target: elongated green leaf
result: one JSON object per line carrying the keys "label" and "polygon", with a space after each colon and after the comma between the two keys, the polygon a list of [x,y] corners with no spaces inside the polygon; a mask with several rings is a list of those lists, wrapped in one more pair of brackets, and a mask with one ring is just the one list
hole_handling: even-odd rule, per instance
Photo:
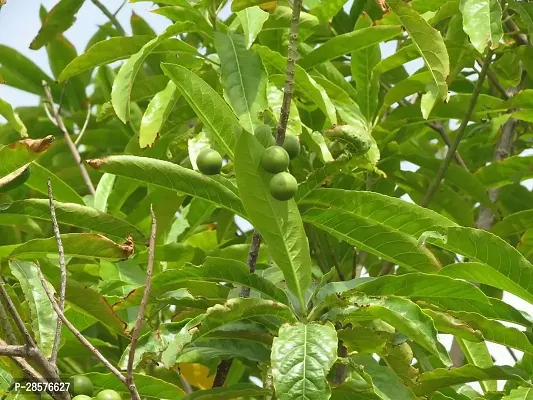
{"label": "elongated green leaf", "polygon": [[102,177],[99,182],[94,197],[94,207],[97,211],[106,212],[107,208],[108,199],[113,189],[114,184],[116,179],[115,175],[105,173]]}
{"label": "elongated green leaf", "polygon": [[64,202],[80,204],[84,205],[85,203],[79,194],[70,186],[50,171],[36,162],[31,163],[31,173],[29,178],[25,184],[34,190],[46,195],[48,195],[47,180],[50,179],[53,189],[54,198],[59,201]]}
{"label": "elongated green leaf", "polygon": [[475,176],[486,186],[490,188],[500,187],[509,184],[520,182],[526,179],[533,177],[533,156],[512,156],[501,161],[495,162],[483,167],[476,171]]}
{"label": "elongated green leaf", "polygon": [[299,212],[295,202],[291,200],[285,202],[277,201],[271,196],[268,185],[272,175],[265,171],[260,164],[264,149],[254,136],[246,132],[242,132],[237,143],[235,164],[237,181],[241,197],[248,216],[255,228],[260,232],[270,249],[275,249],[271,254],[273,259],[282,271],[288,287],[298,300],[302,308],[304,304],[304,295],[311,282],[311,263],[308,244]]}
{"label": "elongated green leaf", "polygon": [[[295,90],[303,96],[307,97],[319,107],[329,119],[332,124],[337,124],[336,112],[335,108],[327,94],[323,88],[302,68],[296,64],[295,73]],[[275,74],[284,77],[287,61],[281,54],[271,50],[267,47],[263,46],[253,46],[259,53],[270,75]],[[279,84],[284,85],[284,78],[282,80]]]}
{"label": "elongated green leaf", "polygon": [[240,215],[245,216],[245,211],[238,197],[236,188],[229,182],[222,179],[216,179],[166,161],[134,156],[111,156],[100,159],[88,160],[88,164],[96,169],[113,174],[130,178],[142,182],[189,194],[203,199],[218,206],[228,209]]}
{"label": "elongated green leaf", "polygon": [[478,52],[483,53],[488,44],[493,49],[498,47],[499,43],[503,36],[502,19],[502,12],[500,4],[497,0],[461,0],[459,4],[460,9],[463,16],[463,28],[470,38],[471,42]]}
{"label": "elongated green leaf", "polygon": [[346,324],[351,321],[356,321],[360,319],[379,318],[397,328],[397,330],[419,344],[433,354],[439,357],[442,362],[446,365],[452,365],[444,346],[437,340],[437,331],[430,317],[423,312],[417,305],[409,300],[395,296],[391,296],[380,298],[368,297],[364,295],[355,293],[345,295],[348,306],[340,310],[340,316]]}
{"label": "elongated green leaf", "polygon": [[[135,381],[139,394],[144,398],[157,400],[164,399],[175,399],[177,400],[185,398],[185,394],[181,388],[165,381],[145,374],[134,374]],[[106,389],[114,390],[122,394],[122,396],[128,396],[129,392],[126,386],[114,375],[110,373],[103,374],[101,373],[89,373],[83,375],[88,377],[92,382],[96,392]]]}
{"label": "elongated green leaf", "polygon": [[187,265],[179,269],[169,269],[153,277],[152,292],[156,297],[172,290],[175,283],[190,281],[211,281],[230,282],[235,284],[248,286],[271,299],[289,306],[290,304],[284,292],[269,281],[254,274],[249,274],[249,267],[245,264],[239,261],[228,259],[213,257],[208,257],[200,267],[196,267],[191,265]]}
{"label": "elongated green leaf", "polygon": [[318,3],[315,7],[311,8],[310,13],[318,17],[318,18],[322,23],[326,23],[338,13],[346,2],[343,0],[331,0],[329,1],[322,1]]}
{"label": "elongated green leaf", "polygon": [[261,30],[264,24],[269,18],[269,14],[258,7],[254,6],[255,7],[250,7],[236,13],[243,29],[244,37],[246,45],[246,48],[250,48],[253,43]]}
{"label": "elongated green leaf", "polygon": [[[97,234],[74,233],[61,235],[64,247],[65,255],[84,258],[97,258],[115,260],[120,260],[129,258],[133,251],[133,246],[127,242],[123,245],[118,244],[101,235]],[[57,254],[57,243],[54,236],[51,238],[30,240],[22,244],[13,250],[10,255],[14,258],[22,258],[29,259],[41,257],[51,254]]]}
{"label": "elongated green leaf", "polygon": [[533,266],[514,248],[498,237],[486,231],[460,227],[447,228],[447,240],[445,244],[442,240],[428,239],[439,246],[463,255],[476,262],[469,263],[453,264],[446,267],[440,273],[444,275],[476,281],[506,290],[533,303],[533,294],[530,289],[533,276]]}
{"label": "elongated green leaf", "polygon": [[426,93],[421,97],[422,116],[427,119],[438,99],[445,100],[448,96],[448,89],[446,81],[450,71],[449,59],[446,47],[443,39],[439,31],[430,26],[417,12],[400,0],[388,0],[387,3],[407,31],[410,37],[420,53],[426,65],[431,74],[432,80],[430,84],[426,87]]}
{"label": "elongated green leaf", "polygon": [[15,112],[10,104],[0,98],[0,115],[4,117],[14,130],[15,130],[23,137],[27,137],[27,129],[22,121],[16,112]]}
{"label": "elongated green leaf", "polygon": [[159,134],[164,124],[167,120],[180,96],[175,84],[170,80],[164,90],[156,94],[150,102],[142,118],[141,123],[139,137],[139,144],[141,148],[149,147],[153,145]]}
{"label": "elongated green leaf", "polygon": [[[124,239],[130,235],[137,241],[142,242],[144,237],[140,231],[134,226],[125,221],[107,214],[98,211],[92,208],[72,203],[62,203],[54,201],[56,213],[57,221],[61,224],[83,228]],[[47,221],[51,221],[49,205],[48,200],[42,199],[30,199],[26,200],[19,200],[9,204],[0,205],[0,215],[25,215],[33,218]]]}
{"label": "elongated green leaf", "polygon": [[439,264],[431,252],[424,247],[419,245],[417,240],[424,232],[437,230],[441,227],[452,227],[454,223],[436,213],[398,199],[371,192],[360,192],[335,189],[317,189],[312,191],[298,202],[302,205],[309,205],[328,208],[327,210],[314,208],[305,211],[302,216],[304,220],[354,245],[407,268],[427,272],[436,271]]}
{"label": "elongated green leaf", "polygon": [[[450,314],[429,309],[424,309],[424,311],[433,321],[437,330],[440,332],[454,335],[455,339],[461,340],[465,339],[471,341],[470,343],[474,344],[479,342],[483,343],[484,338],[482,332],[472,327],[467,323],[455,317]],[[477,366],[484,367],[479,365]]]}
{"label": "elongated green leaf", "polygon": [[225,93],[243,128],[253,133],[256,127],[263,124],[258,114],[268,108],[266,91],[267,87],[267,77],[260,56],[256,51],[247,49],[244,36],[230,33],[224,34],[216,32],[214,44],[221,61],[221,79]]}
{"label": "elongated green leaf", "polygon": [[[279,117],[281,114],[281,110],[283,103],[283,91],[279,89],[274,85],[269,83],[267,87],[267,91],[268,105],[271,109],[274,115],[273,117],[278,124],[279,122]],[[294,101],[291,101],[290,110],[290,117],[287,125],[287,129],[286,133],[287,135],[291,134],[298,137],[302,132],[302,125],[301,120],[298,109]]]}
{"label": "elongated green leaf", "polygon": [[[378,43],[377,44],[352,52],[351,57],[351,68],[352,76],[356,84],[357,92],[356,101],[367,121],[372,122],[372,120],[378,104],[379,80],[379,76],[373,74],[373,70],[381,60],[381,51]],[[365,29],[372,26],[372,21],[368,14],[365,13],[357,19],[356,30]]]}
{"label": "elongated green leaf", "polygon": [[375,45],[401,34],[402,30],[400,26],[381,25],[355,31],[337,36],[329,40],[306,56],[299,63],[304,69],[310,69],[316,65],[333,59],[356,50],[361,50],[367,47]]}
{"label": "elongated green leaf", "polygon": [[176,361],[179,363],[206,363],[213,360],[220,359],[238,358],[256,362],[266,362],[270,361],[270,356],[271,352],[269,347],[263,343],[246,339],[232,338],[221,338],[198,340],[188,345],[182,352]]}
{"label": "elongated green leaf", "polygon": [[499,236],[504,237],[516,234],[521,233],[529,229],[533,228],[533,210],[525,210],[507,216],[501,221],[497,223],[492,227],[491,232]]}
{"label": "elongated green leaf", "polygon": [[182,66],[171,64],[162,64],[162,68],[166,75],[170,77],[177,87],[183,96],[194,110],[215,142],[222,151],[231,158],[233,158],[233,149],[236,139],[236,134],[238,131],[238,122],[233,113],[223,99],[203,80],[198,76]]}
{"label": "elongated green leaf", "polygon": [[190,23],[185,23],[179,22],[170,26],[160,35],[146,43],[141,49],[127,60],[121,67],[114,81],[111,94],[111,100],[116,114],[121,121],[126,123],[130,120],[131,98],[131,94],[135,78],[146,58],[162,41],[180,33],[187,31],[190,27]]}
{"label": "elongated green leaf", "polygon": [[4,146],[0,146],[0,177],[6,176],[24,166],[37,158],[50,147],[55,137],[50,135],[42,139],[24,139]]}
{"label": "elongated green leaf", "polygon": [[62,33],[72,26],[76,20],[75,16],[83,4],[85,0],[60,0],[50,11],[43,20],[42,26],[37,35],[30,45],[30,49],[37,50],[44,46],[58,35]]}
{"label": "elongated green leaf", "polygon": [[261,388],[253,384],[247,383],[240,383],[226,387],[221,387],[198,391],[192,393],[185,398],[187,400],[225,400],[238,399],[250,397],[257,397],[266,396],[270,394],[269,390]]}
{"label": "elongated green leaf", "polygon": [[459,279],[440,279],[445,276],[424,274],[420,273],[410,273],[401,275],[388,275],[376,278],[357,278],[350,281],[328,283],[317,294],[318,299],[322,299],[332,293],[341,294],[349,290],[355,289],[370,296],[382,296],[393,295],[405,297],[413,297],[455,299],[471,300],[489,305],[489,300],[483,292],[474,285]]}
{"label": "elongated green leaf", "polygon": [[233,12],[237,12],[245,9],[249,7],[251,7],[270,2],[269,0],[236,0],[232,1],[231,9]]}
{"label": "elongated green leaf", "polygon": [[503,397],[502,400],[532,400],[533,398],[533,390],[532,388],[520,387],[521,388],[514,389],[506,396]]}
{"label": "elongated green leaf", "polygon": [[520,16],[520,18],[526,27],[530,37],[530,39],[533,35],[533,6],[531,3],[527,3],[522,1],[512,1],[509,5],[515,10],[517,11]]}
{"label": "elongated green leaf", "polygon": [[423,373],[417,377],[417,384],[412,388],[416,395],[426,395],[440,389],[455,385],[471,382],[493,380],[516,380],[522,385],[530,387],[532,385],[525,381],[521,371],[510,367],[500,367],[496,366],[484,369],[468,364],[458,368],[448,369],[436,369],[432,371]]}
{"label": "elongated green leaf", "polygon": [[55,335],[57,320],[57,315],[54,311],[40,280],[37,272],[38,266],[30,262],[11,260],[9,264],[12,272],[19,282],[21,286],[22,291],[31,311],[31,325],[38,346],[42,353],[47,357],[51,355]]}
{"label": "elongated green leaf", "polygon": [[333,325],[328,323],[324,325],[298,323],[294,325],[285,325],[281,327],[277,338],[274,339],[271,358],[273,379],[277,397],[281,400],[305,399],[314,400],[329,399],[331,391],[326,377],[337,357],[337,348],[338,344],[337,333]]}
{"label": "elongated green leaf", "polygon": [[[469,363],[481,368],[488,368],[494,366],[494,363],[486,342],[482,341],[478,343],[471,342],[460,338],[456,338],[464,354],[466,359]],[[485,392],[491,391],[496,392],[497,390],[497,381],[483,381],[479,383]]]}
{"label": "elongated green leaf", "polygon": [[[120,60],[125,59],[139,52],[152,38],[153,36],[138,36],[126,37],[122,36],[114,37],[99,42],[90,47],[87,51],[70,62],[61,73],[58,78],[58,82],[63,82],[70,78],[88,70]],[[153,49],[152,53],[179,53],[198,54],[195,48],[180,40],[176,39],[165,39]]]}

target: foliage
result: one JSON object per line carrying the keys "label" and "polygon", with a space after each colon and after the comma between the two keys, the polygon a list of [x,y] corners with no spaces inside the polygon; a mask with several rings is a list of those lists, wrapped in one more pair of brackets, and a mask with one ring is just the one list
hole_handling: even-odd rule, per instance
{"label": "foliage", "polygon": [[[533,176],[531,123],[533,119],[533,4],[526,1],[468,0],[304,0],[299,19],[291,15],[301,0],[170,0],[157,2],[153,11],[169,19],[169,26],[160,36],[135,13],[131,19],[132,36],[125,37],[114,16],[93,35],[85,52],[78,54],[63,34],[74,22],[83,1],[61,0],[49,11],[41,9],[42,28],[31,44],[31,49],[47,48],[52,77],[14,49],[0,46],[0,83],[41,96],[40,106],[15,108],[0,98],[0,114],[7,120],[0,128],[0,281],[43,357],[52,357],[58,318],[46,292],[53,289],[59,299],[62,280],[57,241],[61,240],[67,265],[65,318],[114,366],[126,372],[133,346],[132,375],[141,399],[352,399],[397,400],[531,399],[533,361],[532,316],[508,303],[509,293],[522,299],[533,309],[533,194],[521,183]],[[130,397],[131,390],[63,324],[57,363],[60,379],[86,375],[101,398]],[[12,383],[29,372],[16,358],[0,357],[0,391],[16,398],[34,398],[14,393]],[[5,298],[0,303],[0,356],[9,344],[24,344]],[[525,354],[515,365],[496,366],[486,343],[497,343]],[[145,291],[149,297],[138,344],[130,343]],[[151,243],[156,247],[153,279],[146,281]],[[451,354],[442,342],[442,333],[453,335],[458,354]],[[48,379],[48,373],[32,352],[27,360]],[[151,206],[157,221],[157,235],[151,239]],[[52,216],[46,180],[53,186]],[[60,237],[54,237],[54,222],[59,224]],[[43,80],[53,101],[44,96]],[[480,391],[467,385],[480,381]]]}

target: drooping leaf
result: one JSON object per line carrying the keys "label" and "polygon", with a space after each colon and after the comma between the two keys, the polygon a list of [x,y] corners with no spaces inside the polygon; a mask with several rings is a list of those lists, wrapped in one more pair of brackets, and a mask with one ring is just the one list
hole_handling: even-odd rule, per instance
{"label": "drooping leaf", "polygon": [[269,17],[269,14],[261,9],[259,6],[253,6],[237,12],[237,15],[243,29],[244,37],[246,45],[246,48],[250,48]]}
{"label": "drooping leaf", "polygon": [[76,20],[75,16],[83,4],[85,0],[60,0],[50,11],[43,20],[42,26],[37,35],[31,43],[30,45],[30,49],[37,50],[44,46],[58,35],[62,33],[72,26]]}
{"label": "drooping leaf", "polygon": [[113,189],[116,178],[116,176],[111,174],[106,173],[102,177],[99,182],[96,188],[96,192],[94,196],[94,202],[93,207],[97,210],[103,212],[107,212],[107,207],[108,199]]}
{"label": "drooping leaf", "polygon": [[[144,237],[140,231],[133,225],[123,220],[98,211],[92,208],[72,203],[63,203],[55,201],[54,204],[58,223],[82,228],[124,239],[130,235],[137,241],[142,242]],[[26,215],[39,220],[51,221],[49,205],[48,200],[42,199],[28,199],[26,200],[19,200],[9,204],[0,205],[0,215]]]}
{"label": "drooping leaf", "polygon": [[31,312],[31,326],[38,346],[42,353],[48,358],[51,354],[55,335],[57,320],[57,315],[53,309],[49,299],[42,285],[37,272],[38,266],[30,262],[11,260],[9,264],[12,272],[19,282],[23,293]]}
{"label": "drooping leaf", "polygon": [[302,308],[304,304],[304,295],[311,282],[311,263],[308,244],[299,212],[295,202],[291,200],[284,202],[278,201],[272,197],[269,191],[269,182],[272,176],[261,167],[261,160],[264,149],[254,136],[246,132],[242,132],[237,143],[235,164],[237,181],[242,201],[250,220],[263,237],[269,248],[276,250],[271,253],[273,259],[282,271],[288,287],[298,300]]}
{"label": "drooping leaf", "polygon": [[479,53],[483,53],[488,44],[493,49],[497,47],[503,36],[502,19],[502,12],[500,4],[497,0],[461,0],[459,4],[460,9],[463,16],[463,24],[464,30],[468,35],[473,45]]}
{"label": "drooping leaf", "polygon": [[22,121],[16,112],[15,112],[10,104],[0,98],[0,115],[4,117],[14,130],[15,130],[23,137],[27,137],[27,129]]}
{"label": "drooping leaf", "polygon": [[245,216],[245,212],[237,194],[237,190],[231,182],[203,175],[199,173],[169,162],[145,157],[129,156],[111,156],[100,159],[88,160],[88,164],[96,169],[119,176],[127,177],[138,181],[184,193],[201,198],[218,206],[226,208],[240,215]]}
{"label": "drooping leaf", "polygon": [[338,344],[337,333],[334,327],[328,323],[324,325],[298,323],[293,325],[285,325],[281,327],[278,336],[273,342],[271,359],[274,384],[277,396],[281,400],[303,399],[318,400],[330,398],[330,388],[326,378],[328,373],[337,357],[337,348]]}
{"label": "drooping leaf", "polygon": [[162,68],[166,75],[170,77],[189,104],[194,110],[208,132],[213,138],[215,143],[222,152],[232,158],[238,130],[238,122],[233,113],[223,99],[203,80],[195,74],[182,66],[171,64],[162,64]]}
{"label": "drooping leaf", "polygon": [[25,165],[17,170],[1,178],[0,179],[0,193],[6,193],[15,189],[19,187],[25,183],[28,179],[31,173],[29,165]]}
{"label": "drooping leaf", "polygon": [[0,176],[5,176],[19,169],[37,158],[50,147],[55,137],[50,135],[42,139],[23,139],[8,145],[0,146]]}

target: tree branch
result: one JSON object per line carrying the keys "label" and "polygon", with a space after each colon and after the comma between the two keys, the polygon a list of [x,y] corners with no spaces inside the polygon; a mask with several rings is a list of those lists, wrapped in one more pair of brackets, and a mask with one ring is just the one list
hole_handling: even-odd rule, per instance
{"label": "tree branch", "polygon": [[[55,211],[52,188],[51,179],[47,180],[49,203],[50,213],[58,249],[60,272],[60,279],[59,306],[61,312],[64,312],[66,291],[67,271],[63,246]],[[62,323],[61,318],[57,318],[57,322],[55,336],[50,361],[54,365],[56,365],[58,352],[61,339],[61,333]]]}
{"label": "tree branch", "polygon": [[217,372],[213,383],[213,388],[219,387],[223,387],[232,364],[233,360],[234,359],[230,359],[228,360],[222,360],[220,364],[219,364],[217,368]]}
{"label": "tree branch", "polygon": [[422,207],[427,207],[436,193],[445,174],[452,160],[463,137],[473,112],[489,67],[492,58],[493,52],[489,49],[486,56],[470,101],[461,124],[457,131],[455,139],[448,151],[444,160],[434,180],[431,184],[421,204]]}
{"label": "tree branch", "polygon": [[[252,238],[252,242],[249,250],[247,262],[251,274],[255,273],[256,265],[262,240],[262,236],[260,235],[258,231],[254,230]],[[250,288],[246,286],[242,286],[240,293],[240,298],[249,298],[250,294]]]}
{"label": "tree branch", "polygon": [[17,343],[17,339],[14,333],[11,323],[7,317],[4,307],[1,301],[0,302],[0,323],[6,333],[7,339],[9,344],[15,344]]}
{"label": "tree branch", "polygon": [[116,15],[112,13],[98,0],[91,0],[94,5],[111,21],[117,30],[121,35],[125,35],[125,31],[124,29],[116,17]]}
{"label": "tree branch", "polygon": [[149,242],[149,247],[148,262],[145,285],[143,296],[137,317],[135,326],[133,330],[127,366],[127,375],[126,373],[127,384],[132,396],[132,400],[140,400],[139,394],[135,385],[133,371],[133,365],[135,356],[135,352],[139,338],[147,305],[150,297],[155,250],[157,223],[155,214],[151,205],[150,210],[152,222],[151,227],[151,232]]}
{"label": "tree branch", "polygon": [[36,347],[35,343],[29,332],[26,328],[22,319],[11,299],[5,289],[4,284],[0,278],[0,295],[3,299],[7,310],[10,313],[17,328],[22,335],[26,344],[32,347]]}
{"label": "tree branch", "polygon": [[89,190],[90,194],[95,195],[95,189],[90,178],[76,146],[73,142],[68,131],[65,126],[61,116],[55,106],[54,103],[52,94],[47,82],[43,81],[42,83],[46,97],[48,103],[52,109],[52,115],[55,120],[57,125],[64,135],[65,140],[80,170],[83,179],[86,185]]}
{"label": "tree branch", "polygon": [[31,352],[32,354],[32,348],[26,345],[18,345],[0,344],[0,356],[15,357],[23,357],[27,358],[32,357]]}

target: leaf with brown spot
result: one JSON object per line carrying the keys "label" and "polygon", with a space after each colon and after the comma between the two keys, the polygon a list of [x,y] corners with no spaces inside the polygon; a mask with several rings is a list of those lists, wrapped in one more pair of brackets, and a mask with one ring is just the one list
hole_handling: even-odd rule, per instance
{"label": "leaf with brown spot", "polygon": [[54,136],[50,135],[40,139],[23,139],[4,146],[0,146],[0,177],[3,177],[16,171],[37,158],[42,153],[50,147],[54,139]]}

